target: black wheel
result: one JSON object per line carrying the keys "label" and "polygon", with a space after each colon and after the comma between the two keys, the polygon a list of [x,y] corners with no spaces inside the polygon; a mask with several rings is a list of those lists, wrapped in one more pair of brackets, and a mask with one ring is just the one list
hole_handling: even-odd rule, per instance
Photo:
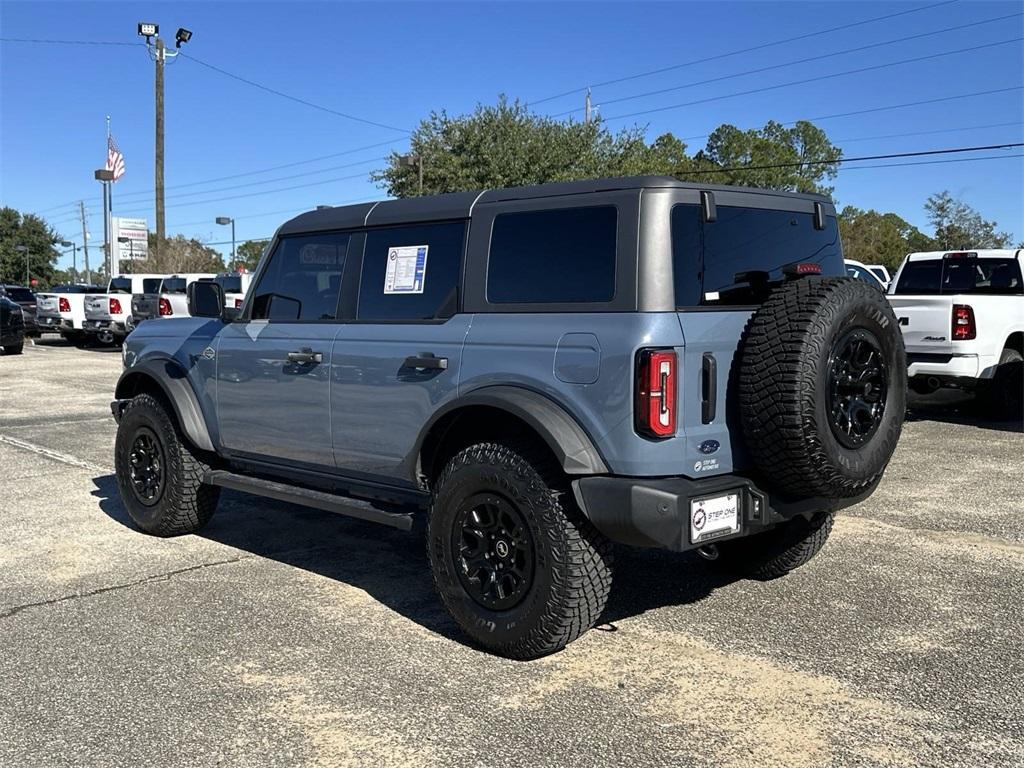
{"label": "black wheel", "polygon": [[810,561],[824,547],[833,526],[835,516],[831,513],[821,512],[810,520],[798,517],[767,532],[719,544],[719,557],[714,561],[719,567],[749,578],[768,580],[782,576]]}
{"label": "black wheel", "polygon": [[451,459],[437,481],[427,527],[428,552],[436,588],[446,608],[466,634],[488,650],[515,659],[532,659],[558,651],[594,626],[605,606],[611,584],[611,544],[588,523],[577,507],[557,467],[533,452],[487,442],[469,447]]}
{"label": "black wheel", "polygon": [[2,349],[3,349],[4,353],[10,355],[15,355],[22,354],[24,349],[24,342],[20,342],[22,343],[4,345]]}
{"label": "black wheel", "polygon": [[184,440],[172,414],[160,399],[148,394],[134,397],[124,411],[118,427],[115,448],[115,468],[121,499],[133,521],[145,532],[160,536],[171,536],[195,532],[208,522],[216,509],[220,488],[203,484],[202,479],[207,467]]}
{"label": "black wheel", "polygon": [[979,388],[979,394],[989,415],[998,419],[1021,419],[1024,414],[1024,356],[1017,349],[1005,348],[1002,352],[994,377],[989,381],[985,381]]}
{"label": "black wheel", "polygon": [[898,442],[906,408],[906,361],[902,340],[893,311],[882,293],[855,279],[809,277],[787,283],[775,290],[752,318],[740,357],[739,386],[740,411],[747,451],[766,480],[780,493],[803,497],[842,498],[861,495],[877,484]]}

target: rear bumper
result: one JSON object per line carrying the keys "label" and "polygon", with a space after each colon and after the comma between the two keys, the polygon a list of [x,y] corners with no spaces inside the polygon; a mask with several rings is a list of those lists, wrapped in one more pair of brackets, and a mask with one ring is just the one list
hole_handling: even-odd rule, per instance
{"label": "rear bumper", "polygon": [[108,319],[86,319],[83,324],[83,329],[89,332],[98,333],[105,330],[110,332],[116,336],[126,336],[128,332],[123,323]]}
{"label": "rear bumper", "polygon": [[37,327],[40,332],[47,331],[55,332],[59,330],[61,326],[61,320],[59,316],[43,315],[36,315],[36,323]]}
{"label": "rear bumper", "polygon": [[[759,533],[797,516],[811,517],[817,512],[850,506],[866,498],[869,493],[850,499],[812,499],[786,500],[763,491],[752,480],[734,475],[722,475],[703,479],[673,478],[654,479],[605,476],[584,477],[571,483],[576,500],[586,516],[600,532],[613,541],[633,546],[684,551],[709,544]],[[695,541],[691,539],[691,502],[734,492],[738,495],[739,531]]]}
{"label": "rear bumper", "polygon": [[908,377],[923,376],[933,376],[938,378],[959,379],[973,379],[979,377],[980,367],[979,356],[975,354],[960,354],[916,353],[908,352]]}

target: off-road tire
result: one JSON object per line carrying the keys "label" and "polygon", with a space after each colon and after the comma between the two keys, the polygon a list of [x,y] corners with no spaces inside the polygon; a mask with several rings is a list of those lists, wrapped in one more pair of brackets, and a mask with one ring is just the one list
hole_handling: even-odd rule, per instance
{"label": "off-road tire", "polygon": [[[798,497],[847,498],[869,492],[879,480],[898,442],[906,405],[906,356],[896,318],[885,296],[872,286],[852,278],[824,278],[811,276],[785,283],[774,291],[752,317],[742,346],[738,382],[740,413],[746,449],[766,483],[782,494]],[[853,333],[870,335],[879,345],[879,358],[884,361],[885,380],[884,393],[885,403],[876,427],[861,446],[849,447],[841,443],[830,422],[829,396],[832,362],[838,346]]]}
{"label": "off-road tire", "polygon": [[[131,518],[140,529],[149,534],[166,537],[192,533],[202,528],[212,517],[219,499],[220,489],[203,483],[203,476],[208,468],[184,438],[171,410],[162,400],[150,394],[139,394],[129,402],[120,419],[115,446],[115,464],[117,481],[122,501]],[[130,459],[133,443],[141,429],[154,436],[161,447],[165,475],[161,493],[153,505],[143,504],[133,490],[129,472]]]}
{"label": "off-road tire", "polygon": [[[595,625],[606,604],[612,581],[612,552],[610,543],[589,523],[578,508],[559,467],[537,450],[484,442],[462,450],[449,461],[437,481],[427,523],[427,546],[435,587],[446,609],[466,634],[486,650],[514,659],[530,660],[558,651]],[[453,538],[461,508],[468,499],[481,494],[493,494],[513,505],[526,523],[534,546],[535,564],[532,583],[519,603],[505,610],[492,610],[476,601],[459,578]]]}
{"label": "off-road tire", "polygon": [[994,376],[991,380],[983,382],[978,391],[983,403],[983,407],[992,418],[1013,420],[1024,418],[1024,356],[1018,350],[1008,347],[1003,350]]}
{"label": "off-road tire", "polygon": [[783,576],[810,561],[825,545],[834,523],[834,514],[822,511],[808,521],[805,517],[798,517],[771,530],[760,534],[725,542],[719,545],[719,556],[714,562],[723,569],[749,578],[768,580]]}
{"label": "off-road tire", "polygon": [[4,345],[2,348],[5,354],[11,355],[15,355],[22,354],[24,349],[24,341],[23,343]]}

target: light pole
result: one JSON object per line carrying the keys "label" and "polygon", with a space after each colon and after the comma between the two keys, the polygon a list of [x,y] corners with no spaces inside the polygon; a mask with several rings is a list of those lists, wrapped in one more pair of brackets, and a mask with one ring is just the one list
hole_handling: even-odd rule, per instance
{"label": "light pole", "polygon": [[231,225],[232,249],[231,253],[232,265],[232,270],[234,267],[234,263],[236,259],[236,253],[235,222],[234,218],[230,217],[219,216],[215,218],[215,223],[219,225]]}
{"label": "light pole", "polygon": [[104,248],[107,260],[108,277],[113,275],[111,267],[112,257],[111,238],[111,219],[112,197],[111,185],[114,180],[114,171],[105,169],[99,169],[94,172],[94,178],[102,183],[103,191],[103,212],[104,234]]}
{"label": "light pole", "polygon": [[58,244],[63,247],[72,249],[73,255],[73,266],[72,271],[74,274],[76,280],[77,278],[77,244],[71,241],[60,241]]}
{"label": "light pole", "polygon": [[168,51],[163,41],[159,36],[159,25],[154,23],[140,22],[137,27],[138,34],[146,38],[147,49],[151,58],[155,63],[155,95],[156,115],[155,124],[156,128],[155,143],[155,197],[156,231],[155,251],[157,256],[165,236],[164,175],[164,63],[169,58],[173,61],[178,55],[180,47],[191,39],[193,32],[184,28],[179,28],[175,35],[175,51]]}
{"label": "light pole", "polygon": [[398,156],[398,165],[408,167],[416,167],[418,170],[418,193],[421,197],[423,193],[423,159],[421,155],[406,154]]}
{"label": "light pole", "polygon": [[29,263],[30,258],[29,251],[27,247],[22,245],[16,245],[13,249],[17,252],[22,252],[25,254],[26,274],[26,279],[25,283],[26,287],[30,286]]}

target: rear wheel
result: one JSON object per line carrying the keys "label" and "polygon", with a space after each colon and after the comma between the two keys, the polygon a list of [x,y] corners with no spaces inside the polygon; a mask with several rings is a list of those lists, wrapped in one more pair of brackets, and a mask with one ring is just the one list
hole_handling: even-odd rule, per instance
{"label": "rear wheel", "polygon": [[1024,356],[1017,349],[1007,348],[1003,350],[993,379],[983,384],[979,391],[991,416],[1001,419],[1020,419],[1024,414]]}
{"label": "rear wheel", "polygon": [[820,512],[810,520],[798,517],[767,532],[719,544],[719,556],[716,562],[729,571],[751,578],[766,580],[780,577],[805,564],[821,551],[829,536],[834,522],[834,514],[827,512]]}
{"label": "rear wheel", "polygon": [[611,546],[580,513],[557,468],[534,452],[493,443],[483,443],[466,448],[450,460],[437,482],[427,526],[428,553],[437,590],[447,610],[467,635],[490,651],[515,659],[531,659],[558,651],[594,626],[605,606],[611,586]]}
{"label": "rear wheel", "polygon": [[24,342],[20,342],[22,343],[4,345],[3,350],[5,354],[14,355],[22,354],[24,347]]}
{"label": "rear wheel", "polygon": [[134,522],[145,532],[159,536],[171,536],[195,532],[207,523],[216,509],[220,489],[203,483],[203,477],[207,467],[184,440],[174,419],[162,401],[149,394],[141,394],[132,399],[123,413],[118,428],[115,446],[115,463],[117,480],[122,502]]}

